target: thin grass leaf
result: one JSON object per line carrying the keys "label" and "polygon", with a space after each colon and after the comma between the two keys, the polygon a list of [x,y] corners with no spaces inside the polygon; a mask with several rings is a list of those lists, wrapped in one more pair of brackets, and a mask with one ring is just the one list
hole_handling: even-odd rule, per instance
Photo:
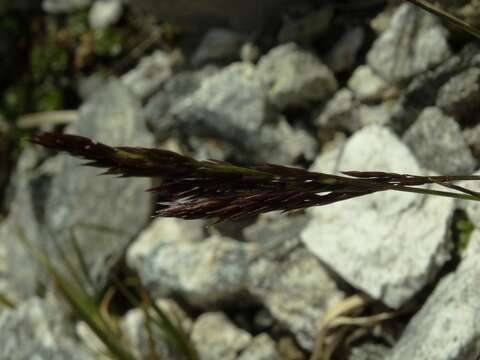
{"label": "thin grass leaf", "polygon": [[[135,283],[143,297],[143,301],[137,297],[130,291],[116,277],[113,280],[118,290],[125,296],[132,306],[138,307],[142,307],[151,322],[157,326],[167,338],[168,341],[181,353],[189,360],[198,360],[199,358],[196,350],[192,344],[187,333],[186,333],[178,320],[174,323],[170,318],[151,298],[148,292],[140,282],[137,277]],[[145,303],[149,306],[145,309]]]}
{"label": "thin grass leaf", "polygon": [[438,7],[424,0],[404,0],[411,3],[417,6],[422,8],[427,11],[442,18],[458,27],[462,30],[471,35],[472,35],[478,39],[480,39],[480,29],[477,28],[469,24],[461,19],[446,11],[445,11]]}
{"label": "thin grass leaf", "polygon": [[[106,168],[105,174],[113,174],[123,177],[137,176],[156,177],[162,180],[161,185],[149,190],[155,193],[159,200],[156,215],[164,217],[175,217],[185,219],[216,219],[220,221],[227,219],[235,220],[272,211],[289,211],[302,209],[314,206],[322,206],[382,191],[397,191],[440,196],[479,201],[479,195],[475,192],[452,184],[452,182],[462,180],[480,180],[480,176],[421,176],[382,172],[348,171],[340,175],[335,175],[308,171],[303,169],[270,164],[251,166],[240,166],[217,160],[199,161],[167,150],[127,147],[111,147],[80,136],[46,133],[31,137],[32,142],[57,151],[64,151],[70,154],[87,160],[86,165]],[[457,191],[444,191],[418,187],[434,184]]]}
{"label": "thin grass leaf", "polygon": [[0,306],[10,309],[16,308],[15,307],[15,303],[9,299],[7,295],[0,293]]}
{"label": "thin grass leaf", "polygon": [[78,262],[81,271],[86,282],[91,289],[95,289],[94,281],[93,280],[90,274],[87,263],[84,256],[82,251],[78,243],[78,238],[75,232],[75,228],[70,228],[71,241],[73,250]]}
{"label": "thin grass leaf", "polygon": [[84,288],[85,284],[85,278],[83,278],[79,275],[78,271],[75,266],[70,260],[62,247],[58,242],[56,236],[51,236],[50,238],[58,255],[58,258],[62,260],[63,264],[70,274],[72,278],[76,283],[78,287],[82,288],[87,294],[89,292]]}
{"label": "thin grass leaf", "polygon": [[29,241],[22,229],[18,228],[17,230],[20,241],[26,246],[26,248],[48,274],[52,277],[59,292],[70,305],[74,311],[92,330],[106,346],[114,357],[124,360],[135,360],[135,357],[131,354],[129,350],[124,347],[117,334],[109,327],[108,323],[104,320],[99,312],[97,307],[94,302],[90,299],[87,293],[80,287],[76,287],[71,285],[68,279],[64,278],[62,274],[57,270],[46,254],[41,250],[33,246]]}

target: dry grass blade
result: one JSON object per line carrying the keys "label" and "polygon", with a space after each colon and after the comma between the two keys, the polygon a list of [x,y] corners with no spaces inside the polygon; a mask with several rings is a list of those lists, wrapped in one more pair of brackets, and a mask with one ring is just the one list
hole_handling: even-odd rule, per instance
{"label": "dry grass blade", "polygon": [[472,35],[478,39],[480,39],[480,30],[457,17],[424,0],[404,0],[422,8],[427,11],[442,18],[451,23],[457,26],[464,31]]}
{"label": "dry grass blade", "polygon": [[8,296],[0,293],[0,307],[8,308],[11,309],[15,307],[15,303],[8,298]]}
{"label": "dry grass blade", "polygon": [[[452,181],[465,180],[480,180],[479,176],[440,176],[432,177],[380,172],[363,172],[355,171],[345,172],[343,176],[313,172],[291,167],[269,164],[250,166],[239,166],[215,160],[201,161],[166,150],[122,146],[112,147],[81,136],[45,133],[31,137],[32,142],[57,151],[64,151],[74,156],[87,160],[86,165],[97,167],[106,168],[105,174],[112,174],[121,177],[159,177],[162,181],[161,186],[150,190],[157,194],[159,201],[158,216],[188,219],[213,218],[220,220],[229,219],[235,220],[272,211],[289,211],[325,205],[381,191],[391,190],[480,201],[478,193],[451,184]],[[417,187],[428,184],[435,184],[461,192],[450,192]]]}

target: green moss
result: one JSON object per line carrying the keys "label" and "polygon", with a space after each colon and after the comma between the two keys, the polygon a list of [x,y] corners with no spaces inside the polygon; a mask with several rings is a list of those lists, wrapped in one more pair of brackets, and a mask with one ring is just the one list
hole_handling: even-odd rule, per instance
{"label": "green moss", "polygon": [[67,21],[67,27],[74,37],[79,38],[89,30],[88,21],[88,13],[85,11],[81,11],[72,14],[68,16]]}
{"label": "green moss", "polygon": [[12,118],[18,115],[27,105],[27,88],[23,83],[19,82],[7,88],[0,99],[0,110],[3,115],[7,118]]}
{"label": "green moss", "polygon": [[40,81],[45,78],[54,75],[52,72],[57,74],[65,72],[68,70],[69,60],[69,56],[66,50],[52,44],[47,44],[43,46],[41,45],[33,47],[31,54],[31,70],[34,81]]}
{"label": "green moss", "polygon": [[457,221],[455,225],[456,229],[458,232],[457,251],[460,254],[464,252],[468,245],[470,238],[472,232],[473,232],[474,228],[474,224],[467,218],[462,218]]}
{"label": "green moss", "polygon": [[56,88],[51,84],[47,83],[34,89],[33,95],[34,105],[34,111],[36,112],[56,110],[63,108],[64,98],[61,89]]}
{"label": "green moss", "polygon": [[124,34],[120,29],[108,28],[94,31],[94,50],[97,55],[104,56],[113,57],[117,56],[121,53],[122,49],[122,45]]}

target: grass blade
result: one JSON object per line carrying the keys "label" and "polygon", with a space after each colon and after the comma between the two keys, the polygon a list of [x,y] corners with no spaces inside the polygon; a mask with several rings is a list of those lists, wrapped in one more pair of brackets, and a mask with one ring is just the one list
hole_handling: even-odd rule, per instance
{"label": "grass blade", "polygon": [[477,28],[471,25],[450,13],[441,9],[425,0],[404,0],[411,3],[433,14],[438,16],[455,25],[465,32],[479,39],[480,39],[480,29]]}

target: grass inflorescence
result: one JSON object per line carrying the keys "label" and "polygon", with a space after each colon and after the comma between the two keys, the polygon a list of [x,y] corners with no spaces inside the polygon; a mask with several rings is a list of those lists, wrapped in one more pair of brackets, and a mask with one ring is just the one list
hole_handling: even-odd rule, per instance
{"label": "grass inflorescence", "polygon": [[[159,200],[158,216],[188,219],[203,219],[234,220],[271,211],[290,211],[325,205],[382,191],[390,190],[451,197],[470,200],[480,201],[480,194],[452,183],[461,180],[480,180],[480,176],[422,176],[382,172],[352,171],[344,172],[342,176],[308,171],[298,168],[269,164],[250,166],[239,166],[222,161],[213,160],[201,161],[167,150],[124,146],[112,147],[78,135],[44,133],[30,137],[32,142],[57,151],[64,151],[74,156],[87,160],[86,165],[108,169],[103,173],[123,177],[154,177],[162,180],[161,185],[148,190],[157,193]],[[435,184],[455,191],[442,191],[418,187],[430,184]]]}

